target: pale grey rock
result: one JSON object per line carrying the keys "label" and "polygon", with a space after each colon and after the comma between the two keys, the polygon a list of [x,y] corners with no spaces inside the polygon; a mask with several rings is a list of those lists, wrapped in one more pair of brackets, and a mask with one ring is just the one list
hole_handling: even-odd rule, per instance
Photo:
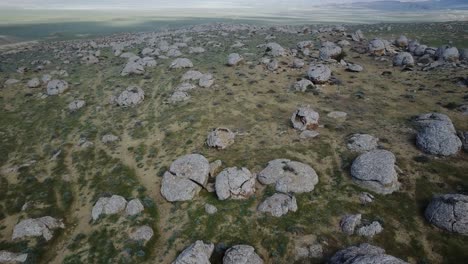
{"label": "pale grey rock", "polygon": [[455,128],[451,120],[447,115],[439,113],[431,112],[433,113],[429,113],[421,114],[417,116],[412,119],[412,122],[418,130],[421,130],[433,124],[434,123],[440,123],[445,126],[451,131],[454,133],[456,132]]}
{"label": "pale grey rock", "polygon": [[348,63],[347,67],[347,71],[352,72],[359,72],[363,71],[363,67],[360,65],[356,64]]}
{"label": "pale grey rock", "polygon": [[452,47],[445,49],[442,55],[443,60],[449,62],[458,62],[459,60],[460,55],[458,49],[455,47]]}
{"label": "pale grey rock", "polygon": [[362,154],[355,159],[351,167],[351,173],[353,181],[360,186],[380,194],[390,194],[399,189],[400,185],[398,181],[398,175],[395,169],[395,165],[396,157],[389,151],[375,149]]}
{"label": "pale grey rock", "polygon": [[40,80],[38,79],[40,78],[34,78],[32,79],[27,82],[27,86],[30,88],[36,88],[40,86],[41,84]]}
{"label": "pale grey rock", "polygon": [[306,164],[286,159],[276,159],[269,162],[266,168],[261,171],[258,175],[259,182],[265,185],[275,184],[275,188],[278,192],[287,193],[296,193],[311,192],[318,182],[318,176],[313,168]]}
{"label": "pale grey rock", "polygon": [[217,213],[218,209],[213,205],[209,204],[205,204],[205,212],[210,215],[212,215],[216,213]]}
{"label": "pale grey rock", "polygon": [[18,223],[14,228],[12,238],[12,240],[19,239],[24,239],[30,237],[38,237],[42,236],[46,241],[52,240],[53,235],[52,231],[56,229],[61,229],[65,228],[64,224],[63,224],[62,220],[58,219],[48,216],[44,216],[44,217],[32,219],[33,218],[23,220]]}
{"label": "pale grey rock", "polygon": [[207,141],[207,146],[220,149],[224,149],[234,143],[235,135],[232,131],[227,128],[216,128],[208,134]]}
{"label": "pale grey rock", "polygon": [[319,132],[315,131],[307,130],[305,130],[301,132],[299,136],[302,139],[310,139],[318,137],[320,134]]}
{"label": "pale grey rock", "polygon": [[202,188],[206,186],[210,169],[209,162],[204,156],[197,154],[189,154],[178,158],[172,163],[169,170],[163,176],[161,187],[161,193],[165,199],[171,202],[178,201],[184,201],[191,200]]}
{"label": "pale grey rock", "polygon": [[24,253],[25,254],[19,253],[15,253],[3,250],[0,250],[0,263],[4,264],[22,263],[26,262],[27,258],[28,258],[28,254]]}
{"label": "pale grey rock", "polygon": [[137,55],[131,52],[125,52],[119,55],[120,58],[124,58],[129,59],[133,57],[138,57]]}
{"label": "pale grey rock", "polygon": [[279,64],[277,60],[271,60],[267,65],[267,69],[270,71],[275,71],[277,68],[278,70]]}
{"label": "pale grey rock", "polygon": [[238,64],[242,61],[244,60],[242,56],[237,53],[230,53],[227,60],[227,64],[230,66],[234,66]]}
{"label": "pale grey rock", "polygon": [[301,41],[296,44],[296,46],[298,50],[303,50],[307,48],[313,48],[314,44],[314,42],[310,40],[308,41]]}
{"label": "pale grey rock", "polygon": [[212,177],[215,177],[217,174],[219,170],[222,166],[222,164],[223,164],[221,160],[217,160],[215,161],[210,163],[210,171],[209,175]]}
{"label": "pale grey rock", "polygon": [[336,59],[341,53],[342,52],[342,48],[334,43],[329,41],[324,41],[326,42],[322,43],[322,47],[319,50],[319,58],[322,60]]}
{"label": "pale grey rock", "polygon": [[423,151],[429,154],[435,155],[448,156],[457,154],[460,150],[462,146],[462,143],[460,139],[452,130],[450,127],[440,122],[434,122],[419,131],[416,137],[416,145]]}
{"label": "pale grey rock", "polygon": [[102,197],[98,199],[98,200],[92,209],[92,218],[94,221],[98,220],[101,215],[107,215],[118,214],[124,211],[125,207],[126,209],[127,202],[124,197],[117,195],[113,195],[110,197]]}
{"label": "pale grey rock", "polygon": [[81,61],[83,61],[81,62],[87,65],[95,64],[99,63],[99,59],[93,55],[90,55],[82,57]]}
{"label": "pale grey rock", "polygon": [[132,216],[137,215],[144,211],[144,207],[140,200],[138,199],[133,199],[128,202],[126,206],[125,213],[128,216]]}
{"label": "pale grey rock", "polygon": [[345,40],[341,40],[337,42],[337,46],[338,45],[343,48],[351,45],[351,43],[349,41]]}
{"label": "pale grey rock", "polygon": [[375,198],[372,194],[366,192],[362,192],[359,197],[359,199],[362,205],[363,204],[368,204],[373,202]]}
{"label": "pale grey rock", "polygon": [[199,80],[199,86],[203,88],[209,88],[214,84],[214,80],[212,75],[210,74],[203,74],[203,75]]}
{"label": "pale grey rock", "polygon": [[258,207],[258,211],[265,213],[269,213],[275,217],[279,217],[286,214],[290,211],[292,212],[296,212],[298,208],[296,200],[294,196],[281,193],[277,193],[265,199]]}
{"label": "pale grey rock", "polygon": [[303,80],[297,81],[294,85],[294,89],[299,92],[305,92],[306,90],[315,88],[315,86],[311,81],[306,79],[301,79]]}
{"label": "pale grey rock", "polygon": [[259,256],[255,253],[255,249],[251,246],[247,245],[235,245],[228,249],[225,254],[223,258],[223,264],[263,264],[263,261],[260,256]]}
{"label": "pale grey rock", "polygon": [[360,227],[357,231],[357,234],[361,236],[365,236],[366,237],[371,238],[376,235],[382,232],[383,231],[383,227],[381,225],[378,221],[375,221],[371,223],[371,224]]}
{"label": "pale grey rock", "polygon": [[426,50],[429,47],[425,45],[420,45],[418,46],[417,46],[413,53],[416,56],[421,56],[425,54]]}
{"label": "pale grey rock", "polygon": [[408,264],[402,260],[397,258],[390,255],[385,254],[385,249],[380,248],[366,243],[355,246],[352,246],[345,249],[339,251],[332,256],[328,263],[331,264]]}
{"label": "pale grey rock", "polygon": [[374,39],[370,41],[368,46],[369,52],[373,55],[381,56],[386,54],[386,52],[385,43],[380,39]]}
{"label": "pale grey rock", "polygon": [[395,45],[398,47],[402,48],[406,48],[408,46],[409,42],[407,37],[403,35],[402,35],[397,39],[395,41]]}
{"label": "pale grey rock", "polygon": [[178,58],[173,61],[172,61],[170,65],[170,69],[190,68],[194,67],[193,66],[193,64],[189,59],[185,58]]}
{"label": "pale grey rock", "polygon": [[157,66],[157,61],[152,57],[145,57],[140,60],[141,65],[143,65],[145,67],[153,67]]}
{"label": "pale grey rock", "polygon": [[182,102],[186,101],[190,99],[190,95],[185,92],[181,91],[177,91],[173,93],[169,99],[169,102],[173,104]]}
{"label": "pale grey rock", "polygon": [[269,55],[273,57],[285,56],[287,53],[285,49],[280,45],[279,44],[274,42],[269,42],[271,43],[266,44],[266,50],[265,52]]}
{"label": "pale grey rock", "polygon": [[377,148],[379,139],[371,135],[367,134],[353,134],[347,141],[347,148],[351,151],[360,153],[372,150]]}
{"label": "pale grey rock", "polygon": [[16,79],[8,79],[4,82],[4,86],[9,86],[19,83],[20,81]]}
{"label": "pale grey rock", "polygon": [[75,100],[71,102],[70,102],[68,106],[68,109],[71,111],[76,111],[80,109],[86,105],[84,104],[86,104],[84,100]]}
{"label": "pale grey rock", "polygon": [[465,235],[468,235],[468,196],[461,194],[446,194],[442,195],[435,195],[425,210],[425,218],[432,224],[437,227],[448,231]]}
{"label": "pale grey rock", "polygon": [[47,84],[52,78],[53,77],[49,74],[45,74],[41,77],[41,81],[45,84]]}
{"label": "pale grey rock", "polygon": [[412,55],[410,53],[406,52],[400,52],[394,57],[393,61],[393,65],[396,66],[413,66],[414,64],[414,59]]}
{"label": "pale grey rock", "polygon": [[219,200],[234,199],[245,199],[249,197],[255,193],[255,176],[246,168],[241,168],[231,167],[223,170],[216,178],[215,187],[217,196]]}
{"label": "pale grey rock", "polygon": [[323,256],[323,250],[322,245],[318,244],[314,244],[309,247],[309,257],[314,258],[322,258]]}
{"label": "pale grey rock", "polygon": [[144,100],[144,95],[145,97],[144,91],[138,86],[133,85],[128,87],[123,91],[120,94],[116,99],[115,101],[118,106],[127,107],[131,106],[135,106],[139,104]]}
{"label": "pale grey rock", "polygon": [[183,82],[185,83],[182,83],[178,86],[176,87],[175,91],[182,92],[186,92],[196,88],[196,86],[188,82]]}
{"label": "pale grey rock", "polygon": [[346,215],[341,219],[340,224],[340,228],[342,232],[348,235],[353,235],[355,230],[356,226],[360,225],[362,215],[360,214],[356,214],[354,215]]}
{"label": "pale grey rock", "polygon": [[48,82],[47,89],[47,94],[50,95],[56,95],[60,94],[64,92],[68,89],[68,84],[66,81],[62,80],[52,80]]}
{"label": "pale grey rock", "polygon": [[193,244],[186,248],[176,259],[172,264],[210,264],[210,258],[212,254],[215,246],[211,243],[206,245],[203,241],[198,240]]}
{"label": "pale grey rock", "polygon": [[319,118],[319,114],[315,111],[312,109],[308,107],[299,107],[293,114],[290,119],[294,128],[301,131],[308,130],[314,130],[319,127],[318,126]]}
{"label": "pale grey rock", "polygon": [[355,31],[352,35],[351,33],[351,36],[352,40],[356,42],[360,42],[365,39],[365,37],[362,31],[360,30]]}
{"label": "pale grey rock", "polygon": [[154,236],[154,232],[152,228],[149,226],[145,225],[136,228],[129,234],[129,238],[135,241],[142,241],[146,242],[150,240]]}
{"label": "pale grey rock", "polygon": [[331,71],[329,67],[325,65],[321,64],[317,64],[319,65],[311,65],[307,73],[309,78],[313,83],[317,84],[321,84],[326,82],[330,79],[331,75]]}
{"label": "pale grey rock", "polygon": [[182,52],[178,49],[176,48],[172,48],[167,51],[166,56],[170,58],[177,57],[178,57],[182,56]]}
{"label": "pale grey rock", "polygon": [[292,67],[295,68],[299,69],[304,67],[305,63],[302,59],[295,58],[293,61]]}
{"label": "pale grey rock", "polygon": [[206,50],[202,47],[189,47],[189,53],[192,54],[198,54],[206,52],[204,51]]}
{"label": "pale grey rock", "polygon": [[104,144],[111,143],[115,142],[115,141],[119,140],[119,137],[116,136],[112,134],[107,134],[103,136],[102,136],[101,140]]}
{"label": "pale grey rock", "polygon": [[182,81],[193,80],[199,80],[204,75],[201,72],[193,70],[189,70],[183,75],[181,79]]}
{"label": "pale grey rock", "polygon": [[141,55],[144,56],[148,56],[157,55],[159,54],[155,54],[156,50],[152,48],[147,48],[149,47],[145,48],[141,51]]}
{"label": "pale grey rock", "polygon": [[124,67],[121,73],[121,76],[136,75],[141,75],[145,73],[144,65],[142,63],[139,57],[138,58],[137,60],[129,60]]}
{"label": "pale grey rock", "polygon": [[333,111],[327,114],[327,116],[331,118],[338,119],[345,119],[347,117],[347,113],[346,112],[338,111]]}

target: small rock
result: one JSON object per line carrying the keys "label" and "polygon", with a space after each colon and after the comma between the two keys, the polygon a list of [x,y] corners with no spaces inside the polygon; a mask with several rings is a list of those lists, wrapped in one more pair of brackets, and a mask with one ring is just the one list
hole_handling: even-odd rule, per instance
{"label": "small rock", "polygon": [[114,142],[120,139],[116,136],[112,134],[107,134],[105,135],[101,138],[101,141],[105,144]]}
{"label": "small rock", "polygon": [[375,199],[373,195],[369,193],[365,192],[362,192],[359,197],[359,199],[361,203],[361,204],[365,204],[372,203],[374,200]]}
{"label": "small rock", "polygon": [[27,258],[28,258],[28,254],[15,253],[3,250],[1,250],[0,253],[0,263],[7,263],[5,264],[12,263],[10,264],[17,263],[21,263],[26,262]]}
{"label": "small rock", "polygon": [[354,234],[354,231],[357,225],[358,226],[360,224],[362,215],[361,214],[357,214],[355,215],[347,215],[342,218],[340,222],[340,227],[342,232],[348,235],[350,235]]}
{"label": "small rock", "polygon": [[383,229],[380,223],[376,221],[375,221],[370,224],[365,226],[360,227],[357,231],[357,233],[358,235],[367,237],[371,238],[377,234],[381,233],[383,230]]}
{"label": "small rock", "polygon": [[144,206],[143,205],[139,199],[134,199],[128,202],[125,210],[125,214],[128,216],[132,216],[140,214],[144,210]]}
{"label": "small rock", "polygon": [[214,249],[214,245],[210,243],[211,244],[205,244],[203,241],[199,240],[193,244],[186,248],[176,259],[172,264],[210,264],[210,258],[212,254]]}
{"label": "small rock", "polygon": [[321,134],[320,133],[316,131],[306,130],[304,132],[303,130],[299,136],[300,139],[309,139],[317,137]]}
{"label": "small rock", "polygon": [[353,134],[347,141],[347,148],[351,151],[361,153],[372,150],[377,148],[379,139],[371,135],[367,134]]}
{"label": "small rock", "polygon": [[251,246],[247,245],[235,245],[228,249],[225,254],[223,258],[223,264],[238,264],[242,263],[249,264],[263,264],[263,260],[255,253],[255,249]]}
{"label": "small rock", "polygon": [[36,88],[40,86],[41,84],[40,80],[38,78],[34,78],[30,80],[29,80],[27,84],[28,87],[31,88]]}
{"label": "small rock", "polygon": [[319,65],[311,65],[307,73],[309,78],[313,83],[317,84],[321,84],[326,82],[330,79],[331,75],[331,71],[329,67],[325,65],[321,64],[317,64]]}
{"label": "small rock", "polygon": [[117,195],[113,195],[110,197],[102,197],[98,199],[98,200],[92,209],[92,218],[95,222],[102,215],[108,215],[117,214],[121,212],[126,208],[127,202],[124,197]]}
{"label": "small rock", "polygon": [[227,60],[227,64],[230,66],[234,66],[238,64],[242,61],[243,61],[243,57],[241,56],[237,53],[232,53],[231,55],[230,53]]}
{"label": "small rock", "polygon": [[146,242],[150,240],[154,236],[154,232],[152,228],[149,226],[146,225],[144,226],[137,227],[132,233],[131,231],[130,236],[129,234],[130,239],[137,241],[142,241]]}
{"label": "small rock", "polygon": [[328,112],[327,116],[335,119],[345,119],[347,117],[347,113],[345,112],[337,111],[333,111],[329,113]]}
{"label": "small rock", "polygon": [[207,145],[210,147],[221,149],[225,149],[226,148],[234,143],[235,135],[232,131],[227,128],[217,128],[208,134],[207,141]]}
{"label": "small rock", "polygon": [[205,211],[206,213],[211,215],[217,213],[218,209],[213,205],[209,204],[205,204]]}
{"label": "small rock", "polygon": [[71,102],[70,102],[68,106],[68,109],[71,111],[76,111],[80,109],[85,106],[85,101],[83,100],[75,100]]}
{"label": "small rock", "polygon": [[60,80],[50,80],[52,81],[48,82],[47,89],[47,94],[50,95],[56,95],[60,94],[64,92],[68,89],[68,84],[66,81]]}
{"label": "small rock", "polygon": [[219,200],[234,199],[245,199],[249,197],[255,193],[255,176],[246,168],[241,168],[231,167],[223,170],[216,178],[215,189]]}
{"label": "small rock", "polygon": [[279,217],[288,213],[289,211],[294,212],[298,210],[297,203],[295,197],[285,194],[277,193],[265,199],[258,207],[258,211],[266,213],[266,212],[270,213],[273,217]]}
{"label": "small rock", "polygon": [[318,127],[319,115],[317,112],[312,109],[308,107],[299,107],[293,114],[291,118],[291,121],[294,128],[300,130],[300,131],[309,130],[314,130]]}

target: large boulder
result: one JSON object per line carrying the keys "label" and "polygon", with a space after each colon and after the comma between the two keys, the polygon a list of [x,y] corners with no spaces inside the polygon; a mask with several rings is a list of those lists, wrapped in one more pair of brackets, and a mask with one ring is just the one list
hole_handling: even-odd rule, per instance
{"label": "large boulder", "polygon": [[408,39],[406,36],[402,35],[397,39],[395,41],[395,45],[398,47],[402,48],[406,48],[408,45],[409,44]]}
{"label": "large boulder", "polygon": [[436,155],[449,156],[458,153],[462,146],[462,142],[458,136],[452,122],[448,116],[438,113],[429,113],[420,115],[413,119],[413,122],[418,130],[418,134],[416,136],[416,145],[423,151],[429,154]]}
{"label": "large boulder", "polygon": [[17,263],[22,263],[27,261],[28,255],[27,253],[21,254],[23,253],[15,253],[3,250],[0,250],[0,263],[10,264]]}
{"label": "large boulder", "polygon": [[244,60],[242,56],[237,53],[232,53],[228,55],[227,61],[227,65],[232,66],[234,66],[238,64],[242,61]]}
{"label": "large boulder", "polygon": [[287,193],[300,193],[312,191],[318,182],[318,176],[313,168],[306,164],[295,161],[291,161],[287,159],[276,159],[269,162],[266,168],[261,171],[258,175],[259,182],[266,185],[275,184],[275,188],[278,192]]}
{"label": "large boulder", "polygon": [[278,43],[272,42],[265,45],[266,49],[265,52],[269,55],[275,57],[288,55],[285,49],[280,45]]}
{"label": "large boulder", "polygon": [[62,80],[52,80],[48,82],[47,89],[47,94],[50,95],[56,95],[60,94],[64,92],[68,89],[68,84],[66,81]]}
{"label": "large boulder", "polygon": [[249,197],[255,193],[255,175],[250,172],[247,168],[241,168],[231,167],[225,169],[216,177],[215,188],[217,196],[219,200],[234,199],[244,199]]}
{"label": "large boulder", "polygon": [[115,101],[118,106],[128,107],[129,106],[134,106],[140,104],[144,99],[144,92],[140,87],[133,85],[134,86],[130,86],[123,91],[115,100]]}
{"label": "large boulder", "polygon": [[413,66],[414,64],[414,59],[412,55],[410,53],[406,52],[400,52],[394,57],[393,61],[393,65],[396,66]]}
{"label": "large boulder", "polygon": [[434,196],[432,200],[427,207],[425,211],[425,218],[432,224],[442,229],[452,232],[468,235],[468,196],[461,194],[446,194],[444,195],[440,195]]}
{"label": "large boulder", "polygon": [[347,141],[347,148],[351,151],[360,153],[372,150],[377,148],[379,139],[371,135],[367,134],[353,134]]}
{"label": "large boulder", "polygon": [[442,57],[445,61],[450,62],[458,62],[459,60],[460,55],[458,49],[455,47],[451,47],[446,49],[445,49],[442,55]]}
{"label": "large boulder", "polygon": [[234,143],[235,133],[233,133],[230,129],[226,128],[216,128],[208,134],[207,141],[207,146],[220,149],[224,149]]}
{"label": "large boulder", "polygon": [[400,185],[395,167],[395,156],[389,151],[376,149],[362,154],[355,159],[351,167],[351,175],[354,182],[362,187],[381,194],[389,194],[399,189]]}
{"label": "large boulder", "polygon": [[326,82],[330,79],[331,75],[331,71],[329,67],[325,65],[321,64],[317,64],[319,65],[311,65],[307,73],[309,78],[313,83],[317,84],[321,84]]}
{"label": "large boulder", "polygon": [[210,169],[208,160],[203,156],[199,154],[191,154],[180,157],[172,163],[168,171],[164,173],[161,188],[161,193],[169,202],[190,200],[201,190],[202,186],[206,186]]}
{"label": "large boulder", "polygon": [[255,249],[251,246],[247,245],[235,245],[228,249],[225,254],[223,258],[223,264],[263,264],[263,261],[260,256],[259,256],[255,253]]}
{"label": "large boulder", "polygon": [[368,46],[369,52],[373,55],[375,55],[380,56],[385,55],[386,47],[384,41],[380,39],[374,39],[370,41]]}
{"label": "large boulder", "polygon": [[290,119],[292,124],[294,128],[301,131],[310,130],[314,130],[318,128],[319,114],[315,111],[312,109],[308,107],[299,107],[293,114]]}
{"label": "large boulder", "polygon": [[193,66],[193,64],[189,59],[185,58],[178,58],[173,61],[172,61],[170,65],[170,69],[190,68],[194,67]]}
{"label": "large boulder", "polygon": [[51,240],[53,236],[52,231],[59,228],[63,229],[65,227],[62,220],[53,218],[54,217],[47,216],[39,218],[31,219],[33,218],[23,220],[18,223],[14,228],[12,238],[13,240],[18,239],[22,239],[30,237],[43,237],[47,241]]}
{"label": "large boulder", "polygon": [[298,210],[296,199],[294,196],[286,194],[280,193],[275,193],[275,194],[265,199],[258,207],[258,211],[266,213],[270,213],[272,216],[279,217],[288,213],[289,211],[294,212]]}
{"label": "large boulder", "polygon": [[390,255],[385,254],[385,249],[380,248],[366,243],[356,246],[352,246],[339,251],[332,256],[328,263],[331,264],[408,264],[402,260],[397,258]]}
{"label": "large boulder", "polygon": [[188,247],[183,251],[180,254],[172,264],[210,264],[210,258],[212,254],[215,246],[211,243],[206,245],[203,241],[198,240],[193,244]]}
{"label": "large boulder", "polygon": [[125,198],[121,196],[117,195],[113,195],[110,197],[102,197],[98,199],[98,200],[92,209],[92,218],[95,222],[102,215],[109,215],[118,214],[122,212],[123,212],[127,205],[127,202]]}
{"label": "large boulder", "polygon": [[322,60],[336,59],[342,52],[342,51],[341,47],[332,42],[327,41],[323,43],[322,42],[322,46],[319,50],[319,58]]}

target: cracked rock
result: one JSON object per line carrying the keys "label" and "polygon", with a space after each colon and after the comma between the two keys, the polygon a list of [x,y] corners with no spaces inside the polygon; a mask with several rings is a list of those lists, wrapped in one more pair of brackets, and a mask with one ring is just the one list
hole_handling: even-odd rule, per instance
{"label": "cracked rock", "polygon": [[347,141],[347,148],[351,151],[361,153],[372,150],[377,148],[379,139],[371,135],[367,134],[353,134]]}
{"label": "cracked rock", "polygon": [[294,128],[300,130],[300,131],[309,130],[314,130],[318,127],[319,115],[317,112],[312,109],[308,107],[299,107],[293,114],[291,118],[291,121]]}
{"label": "cracked rock", "polygon": [[234,143],[235,135],[232,131],[227,128],[217,128],[208,134],[207,141],[207,146],[220,149],[224,149]]}
{"label": "cracked rock", "polygon": [[255,253],[255,249],[251,246],[247,245],[235,245],[230,248],[226,251],[225,255],[223,258],[223,264],[263,264],[263,260]]}
{"label": "cracked rock", "polygon": [[360,224],[362,215],[361,214],[357,214],[355,215],[346,215],[341,219],[340,223],[340,227],[342,232],[348,235],[350,235],[354,234],[354,231],[357,225],[358,226]]}
{"label": "cracked rock", "polygon": [[269,162],[266,168],[261,171],[258,175],[258,180],[264,185],[275,184],[275,188],[278,192],[287,193],[291,192],[294,193],[300,193],[312,191],[318,182],[318,176],[313,168],[306,164],[295,161],[291,161],[287,159],[276,159]]}
{"label": "cracked rock", "polygon": [[63,224],[62,220],[58,219],[48,216],[44,216],[44,217],[32,219],[33,218],[23,220],[18,223],[14,228],[12,238],[12,240],[19,239],[23,239],[29,237],[38,237],[42,236],[48,242],[53,236],[52,230],[61,228],[61,229],[65,228],[64,224]]}
{"label": "cracked rock", "polygon": [[367,237],[371,238],[377,234],[381,233],[383,231],[383,227],[381,225],[378,221],[375,221],[371,223],[371,224],[360,227],[357,231],[357,233],[358,235]]}
{"label": "cracked rock", "polygon": [[124,197],[117,195],[113,195],[110,197],[102,197],[98,199],[98,200],[92,209],[92,218],[95,222],[102,215],[108,215],[117,214],[121,212],[126,208],[127,204],[127,202]]}
{"label": "cracked rock", "polygon": [[390,255],[385,254],[385,249],[380,248],[366,243],[355,246],[352,246],[339,251],[333,255],[331,259],[329,260],[329,264],[408,264],[402,260],[397,258]]}
{"label": "cracked rock", "polygon": [[3,250],[1,250],[0,253],[0,263],[21,263],[26,262],[27,258],[28,258],[28,254],[16,253],[11,252]]}
{"label": "cracked rock", "polygon": [[246,168],[241,168],[231,167],[223,170],[216,178],[215,187],[217,196],[219,200],[232,199],[244,199],[250,196],[255,193],[255,176]]}
{"label": "cracked rock", "polygon": [[307,73],[309,78],[313,83],[318,84],[322,84],[326,82],[330,79],[331,75],[331,71],[329,67],[328,66],[322,64],[318,64],[318,65],[311,65]]}
{"label": "cracked rock", "polygon": [[298,210],[296,199],[294,196],[281,193],[277,193],[265,199],[258,207],[258,211],[265,213],[270,213],[272,216],[279,217],[288,213],[289,211],[294,212]]}
{"label": "cracked rock", "polygon": [[468,196],[461,194],[446,194],[442,195],[434,196],[425,211],[425,217],[431,224],[447,231],[461,234],[468,235]]}
{"label": "cracked rock", "polygon": [[139,104],[144,100],[144,96],[145,96],[144,92],[140,87],[136,86],[130,86],[124,90],[115,100],[116,104],[119,106],[127,107],[130,106],[134,106]]}
{"label": "cracked rock", "polygon": [[176,259],[172,264],[210,264],[210,258],[212,254],[215,246],[211,243],[206,245],[203,241],[199,240],[193,244],[186,248]]}

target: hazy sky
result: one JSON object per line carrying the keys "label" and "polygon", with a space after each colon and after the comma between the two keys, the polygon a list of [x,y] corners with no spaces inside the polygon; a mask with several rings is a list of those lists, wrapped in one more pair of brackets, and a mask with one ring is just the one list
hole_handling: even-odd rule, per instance
{"label": "hazy sky", "polygon": [[[251,8],[262,7],[291,8],[316,5],[339,3],[379,1],[377,0],[236,0],[158,0],[0,0],[0,7],[43,9],[124,9],[128,8],[135,9],[184,8]],[[408,2],[423,1],[421,0],[400,0]]]}

